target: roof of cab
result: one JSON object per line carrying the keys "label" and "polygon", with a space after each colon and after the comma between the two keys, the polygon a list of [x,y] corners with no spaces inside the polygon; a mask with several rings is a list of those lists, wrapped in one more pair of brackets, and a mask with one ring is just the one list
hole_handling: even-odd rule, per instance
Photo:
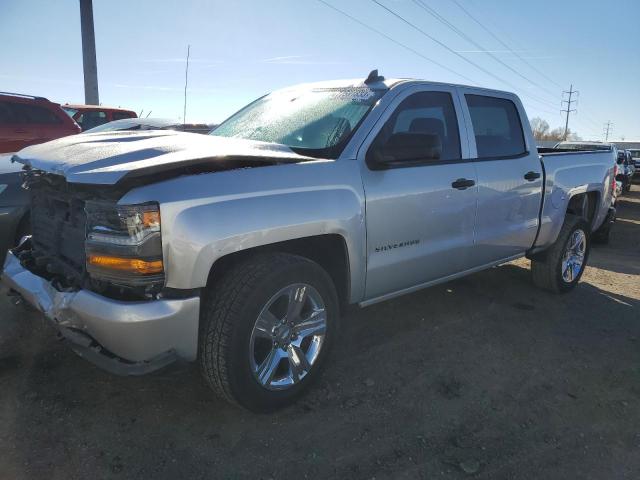
{"label": "roof of cab", "polygon": [[102,105],[96,105],[78,104],[74,104],[64,103],[63,107],[78,109],[102,109],[118,111],[135,112],[131,109],[119,107],[114,107]]}
{"label": "roof of cab", "polygon": [[488,93],[497,93],[501,94],[516,95],[512,92],[469,85],[430,81],[429,80],[409,78],[388,78],[380,77],[380,79],[373,82],[366,83],[364,78],[351,79],[331,80],[305,83],[289,86],[276,91],[282,91],[293,90],[303,88],[364,88],[368,87],[374,90],[387,90],[402,85],[410,84],[414,83],[419,84],[427,84],[436,86],[459,87],[476,89]]}

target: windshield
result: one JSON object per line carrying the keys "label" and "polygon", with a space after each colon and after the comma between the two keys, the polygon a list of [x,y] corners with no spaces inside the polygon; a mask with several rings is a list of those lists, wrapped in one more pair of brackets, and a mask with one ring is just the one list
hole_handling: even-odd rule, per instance
{"label": "windshield", "polygon": [[386,90],[375,90],[368,87],[352,87],[350,88],[322,88],[288,89],[270,94],[255,101],[231,117],[210,133],[211,135],[238,138],[283,144],[300,154],[325,158],[337,158],[355,129]]}
{"label": "windshield", "polygon": [[629,150],[631,154],[632,158],[636,159],[640,159],[640,150]]}

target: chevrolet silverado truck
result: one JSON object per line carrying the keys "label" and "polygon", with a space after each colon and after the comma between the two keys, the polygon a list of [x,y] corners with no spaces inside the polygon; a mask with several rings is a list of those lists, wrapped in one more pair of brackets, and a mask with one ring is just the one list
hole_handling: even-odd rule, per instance
{"label": "chevrolet silverado truck", "polygon": [[220,396],[254,411],[269,411],[289,404],[317,378],[339,333],[341,311],[350,303],[364,307],[525,256],[532,260],[533,284],[561,294],[575,287],[587,264],[592,234],[605,224],[610,213],[615,158],[607,151],[538,153],[522,104],[516,95],[501,91],[416,80],[386,79],[373,71],[367,79],[313,83],[280,90],[260,98],[226,120],[208,136],[168,131],[113,132],[78,135],[23,149],[12,158],[24,165],[24,184],[31,196],[32,234],[7,254],[1,279],[9,292],[41,310],[77,354],[116,374],[143,374],[180,359],[199,362],[205,380]]}

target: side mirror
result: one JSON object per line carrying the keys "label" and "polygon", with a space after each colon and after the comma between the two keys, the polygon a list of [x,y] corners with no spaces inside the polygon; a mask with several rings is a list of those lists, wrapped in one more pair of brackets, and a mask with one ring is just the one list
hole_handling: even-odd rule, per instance
{"label": "side mirror", "polygon": [[441,159],[442,147],[439,135],[421,133],[405,132],[392,134],[385,143],[374,142],[367,153],[366,160],[370,168],[374,170],[380,170],[403,164],[408,164]]}
{"label": "side mirror", "polygon": [[617,181],[622,182],[626,181],[626,176],[623,174],[619,174],[621,173],[617,174],[615,178],[616,180]]}

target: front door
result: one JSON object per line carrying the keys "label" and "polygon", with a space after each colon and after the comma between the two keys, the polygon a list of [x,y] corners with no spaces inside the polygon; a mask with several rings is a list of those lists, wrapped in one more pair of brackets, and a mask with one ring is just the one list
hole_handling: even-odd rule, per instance
{"label": "front door", "polygon": [[[372,299],[443,278],[468,268],[473,242],[476,203],[475,170],[473,163],[465,159],[468,155],[466,130],[458,120],[462,118],[459,100],[453,88],[428,86],[414,86],[398,95],[385,112],[359,151],[366,200],[367,256],[366,299]],[[367,157],[375,147],[395,139],[409,142],[421,136],[431,142],[432,147],[422,155],[390,164],[385,169],[375,169],[368,164]]]}

